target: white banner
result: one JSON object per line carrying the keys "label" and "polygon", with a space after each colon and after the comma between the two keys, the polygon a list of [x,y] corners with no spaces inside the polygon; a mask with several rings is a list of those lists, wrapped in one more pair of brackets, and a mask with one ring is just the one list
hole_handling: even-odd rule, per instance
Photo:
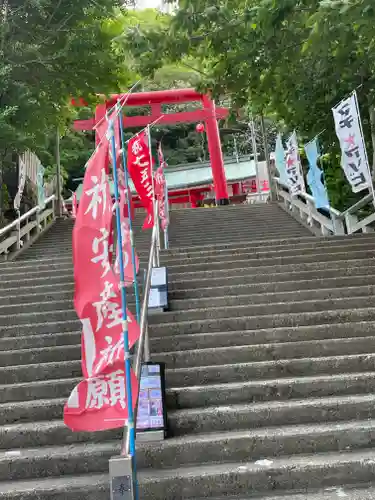
{"label": "white banner", "polygon": [[22,159],[19,156],[19,171],[18,186],[18,190],[16,195],[14,199],[14,209],[18,211],[19,211],[23,192],[25,184],[26,176],[26,166]]}
{"label": "white banner", "polygon": [[363,135],[356,92],[354,92],[350,97],[344,100],[332,109],[335,123],[336,133],[340,143],[341,151],[341,165],[347,179],[351,186],[354,193],[371,188],[371,177]]}
{"label": "white banner", "polygon": [[299,154],[298,148],[298,144],[297,135],[295,130],[287,141],[286,165],[285,166],[288,186],[292,195],[296,195],[301,192],[305,193],[306,191],[305,184],[303,176],[302,167]]}

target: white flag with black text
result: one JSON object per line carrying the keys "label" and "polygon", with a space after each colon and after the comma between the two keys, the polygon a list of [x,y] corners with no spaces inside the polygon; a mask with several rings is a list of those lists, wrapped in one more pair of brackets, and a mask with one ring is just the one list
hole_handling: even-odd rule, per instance
{"label": "white flag with black text", "polygon": [[298,148],[298,144],[297,135],[295,130],[287,141],[286,166],[285,166],[288,185],[291,195],[296,195],[299,193],[305,193],[306,191],[305,185],[299,153]]}
{"label": "white flag with black text", "polygon": [[370,188],[371,184],[371,177],[366,150],[361,124],[357,96],[355,91],[350,97],[340,102],[337,106],[332,109],[335,123],[336,133],[340,143],[341,151],[341,165],[347,179],[351,186],[354,193]]}

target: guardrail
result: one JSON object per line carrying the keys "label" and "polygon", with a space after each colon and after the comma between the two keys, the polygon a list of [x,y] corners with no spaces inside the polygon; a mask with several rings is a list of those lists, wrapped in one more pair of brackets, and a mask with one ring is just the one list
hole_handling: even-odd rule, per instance
{"label": "guardrail", "polygon": [[345,235],[345,229],[342,218],[342,213],[332,208],[327,209],[327,216],[318,211],[315,205],[315,201],[313,197],[306,193],[299,193],[297,197],[291,195],[288,187],[282,183],[279,178],[274,178],[275,183],[277,190],[277,196],[285,204],[286,208],[312,228],[314,232],[318,232],[325,236],[332,235]]}
{"label": "guardrail", "polygon": [[5,227],[0,230],[0,257],[2,254],[5,258],[21,249],[24,244],[29,242],[37,237],[37,235],[45,229],[55,218],[55,194],[45,200],[45,205],[43,208],[36,206]]}
{"label": "guardrail", "polygon": [[[318,232],[324,235],[336,235],[353,234],[359,232],[367,233],[374,232],[374,228],[370,225],[375,224],[375,219],[374,204],[372,194],[368,194],[362,199],[344,212],[340,212],[332,208],[325,209],[327,216],[319,212],[315,205],[315,201],[313,197],[306,193],[300,193],[296,196],[291,196],[288,186],[282,183],[279,178],[274,178],[278,199],[282,201],[288,210],[298,217],[304,222],[311,227],[314,232]],[[371,206],[373,213],[363,215],[360,211],[367,206]]]}
{"label": "guardrail", "polygon": [[373,213],[366,215],[361,214],[361,210],[371,205],[371,209],[374,210],[374,203],[372,194],[368,194],[358,202],[341,214],[345,222],[348,234],[352,234],[360,231],[364,233],[374,232],[374,228],[370,225],[375,223],[375,213]]}

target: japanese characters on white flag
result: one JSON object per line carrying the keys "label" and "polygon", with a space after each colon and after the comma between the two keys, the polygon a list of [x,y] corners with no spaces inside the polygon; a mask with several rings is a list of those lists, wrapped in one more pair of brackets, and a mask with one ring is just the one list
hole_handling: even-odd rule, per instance
{"label": "japanese characters on white flag", "polygon": [[341,165],[347,179],[351,186],[354,193],[356,193],[369,188],[371,184],[371,178],[366,150],[362,130],[360,119],[357,96],[355,91],[350,97],[344,100],[332,109],[335,123],[336,133],[340,143],[341,151]]}
{"label": "japanese characters on white flag", "polygon": [[287,142],[286,165],[286,175],[288,184],[290,191],[293,196],[301,192],[306,192],[305,184],[303,176],[302,167],[299,155],[298,148],[298,144],[297,135],[295,130],[290,137]]}
{"label": "japanese characters on white flag", "polygon": [[18,186],[18,190],[16,195],[14,199],[14,209],[18,211],[20,208],[21,200],[25,184],[26,176],[26,166],[20,156],[19,158],[19,165]]}

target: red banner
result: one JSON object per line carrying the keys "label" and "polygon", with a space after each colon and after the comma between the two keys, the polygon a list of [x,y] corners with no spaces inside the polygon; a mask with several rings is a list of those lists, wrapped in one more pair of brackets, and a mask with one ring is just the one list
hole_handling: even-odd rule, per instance
{"label": "red banner", "polygon": [[[74,431],[97,431],[124,426],[127,416],[126,394],[124,368],[123,330],[125,326],[122,317],[120,282],[116,263],[112,268],[113,236],[113,206],[107,174],[109,147],[108,140],[105,136],[87,165],[80,204],[73,233],[73,252],[75,287],[74,305],[83,326],[82,343],[82,371],[85,378],[73,391],[64,409],[64,423]],[[127,310],[127,321],[130,348],[139,337],[140,332],[139,327],[133,315]],[[130,254],[126,251],[125,264],[126,283],[131,283],[134,279]],[[129,240],[126,236],[128,228],[126,221],[121,221],[124,238],[123,246],[128,245]],[[132,371],[132,386],[134,402],[137,395],[138,387],[135,375]]]}
{"label": "red banner", "polygon": [[152,172],[152,168],[150,160],[150,153],[147,141],[147,136],[146,131],[142,131],[141,133],[131,139],[128,144],[128,170],[141,201],[148,214],[142,229],[147,229],[152,228],[154,223],[153,210],[153,193]]}

